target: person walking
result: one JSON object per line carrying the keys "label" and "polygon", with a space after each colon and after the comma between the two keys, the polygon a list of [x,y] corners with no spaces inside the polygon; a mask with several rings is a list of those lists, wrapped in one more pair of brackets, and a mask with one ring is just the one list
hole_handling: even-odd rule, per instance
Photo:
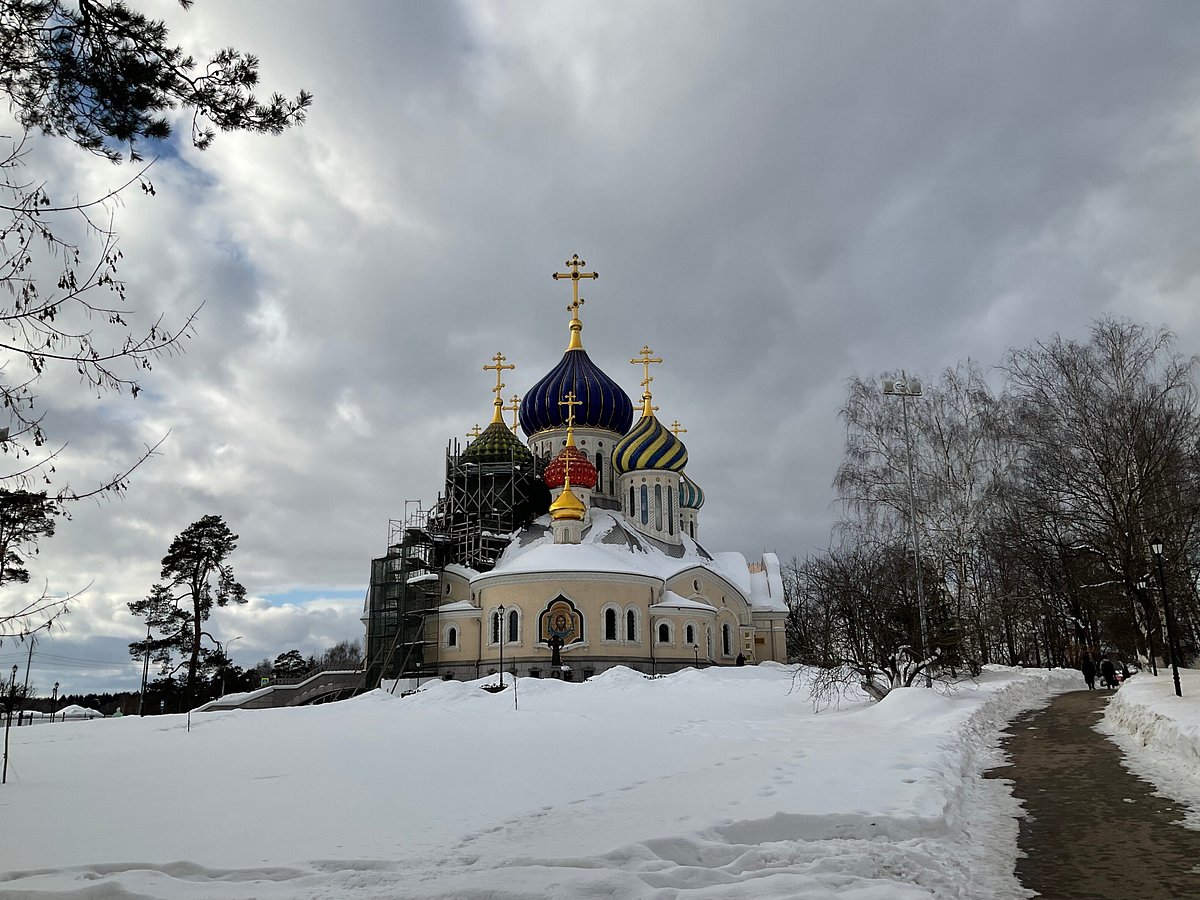
{"label": "person walking", "polygon": [[1100,669],[1103,681],[1106,686],[1114,690],[1118,687],[1118,683],[1115,664],[1108,656],[1105,656],[1101,662]]}
{"label": "person walking", "polygon": [[1083,676],[1089,690],[1094,690],[1095,686],[1096,666],[1088,653],[1085,652],[1081,666]]}

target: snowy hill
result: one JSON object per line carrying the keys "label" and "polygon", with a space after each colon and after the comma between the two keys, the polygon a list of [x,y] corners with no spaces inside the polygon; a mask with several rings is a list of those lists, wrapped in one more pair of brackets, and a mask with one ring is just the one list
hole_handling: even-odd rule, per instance
{"label": "snowy hill", "polygon": [[996,670],[951,692],[898,690],[880,704],[855,703],[817,713],[786,667],[771,665],[686,671],[654,680],[617,668],[581,685],[523,678],[514,691],[490,694],[474,683],[434,682],[407,699],[375,692],[351,701],[309,708],[194,714],[190,734],[185,716],[136,718],[13,729],[9,782],[0,794],[0,818],[18,823],[0,846],[0,891],[69,893],[73,896],[515,898],[633,897],[798,898],[1016,897],[1014,804],[1002,783],[976,777],[994,758],[995,731],[1004,720],[1078,674]]}

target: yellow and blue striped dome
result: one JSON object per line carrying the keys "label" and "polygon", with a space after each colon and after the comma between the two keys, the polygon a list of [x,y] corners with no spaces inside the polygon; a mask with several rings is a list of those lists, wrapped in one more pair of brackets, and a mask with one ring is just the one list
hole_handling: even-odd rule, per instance
{"label": "yellow and blue striped dome", "polygon": [[680,473],[681,477],[679,489],[679,508],[684,509],[699,510],[704,504],[705,496],[702,489],[684,473]]}
{"label": "yellow and blue striped dome", "polygon": [[633,428],[614,448],[612,464],[616,474],[639,470],[661,470],[679,472],[685,467],[688,459],[686,447],[678,437],[660,423],[652,413],[643,415]]}

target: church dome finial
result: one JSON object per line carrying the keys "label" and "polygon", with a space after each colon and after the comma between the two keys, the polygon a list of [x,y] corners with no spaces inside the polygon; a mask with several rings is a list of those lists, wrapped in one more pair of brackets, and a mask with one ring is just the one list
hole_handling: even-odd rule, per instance
{"label": "church dome finial", "polygon": [[652,405],[652,394],[650,388],[653,378],[649,373],[650,364],[662,364],[662,359],[651,356],[652,352],[647,345],[642,348],[638,357],[630,360],[631,364],[644,365],[644,375],[642,383],[644,388],[642,417],[634,427],[613,449],[612,465],[615,472],[619,474],[636,470],[653,469],[681,472],[687,461],[687,450],[678,436],[659,422],[654,414],[657,408]]}

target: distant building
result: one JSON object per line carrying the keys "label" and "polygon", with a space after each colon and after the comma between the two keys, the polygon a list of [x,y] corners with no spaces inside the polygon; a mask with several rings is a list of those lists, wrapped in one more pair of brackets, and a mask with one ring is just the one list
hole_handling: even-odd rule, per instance
{"label": "distant building", "polygon": [[[750,564],[740,553],[709,553],[700,543],[699,515],[706,495],[685,472],[689,458],[678,421],[664,427],[653,404],[651,366],[662,362],[647,346],[631,361],[642,367],[640,416],[625,391],[590,359],[582,344],[579,281],[595,277],[576,256],[557,277],[572,281],[568,346],[561,361],[511,406],[504,406],[502,374],[513,368],[499,352],[485,368],[496,373],[492,422],[462,449],[456,440],[447,448],[445,488],[431,511],[415,506],[404,520],[393,522],[388,554],[374,560],[363,620],[367,630],[368,687],[394,677],[477,678],[503,670],[523,676],[581,679],[619,664],[653,675],[695,665],[734,665],[739,655],[751,663],[785,658],[783,585],[775,553]],[[504,420],[504,411],[518,413],[526,444]]]}

